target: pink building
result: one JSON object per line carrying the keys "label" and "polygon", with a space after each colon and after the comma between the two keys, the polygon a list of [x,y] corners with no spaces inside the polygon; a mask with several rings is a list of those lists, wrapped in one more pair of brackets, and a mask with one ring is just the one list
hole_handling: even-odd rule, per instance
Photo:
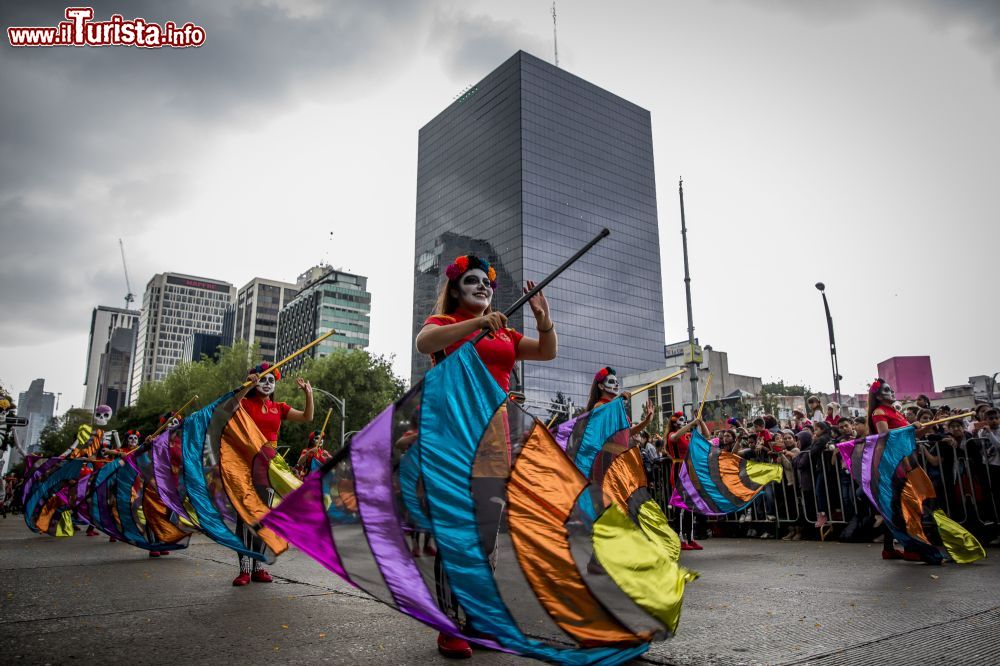
{"label": "pink building", "polygon": [[877,364],[878,375],[890,384],[895,390],[897,397],[902,400],[909,399],[914,399],[920,394],[924,394],[931,398],[935,397],[934,386],[930,356],[896,356]]}

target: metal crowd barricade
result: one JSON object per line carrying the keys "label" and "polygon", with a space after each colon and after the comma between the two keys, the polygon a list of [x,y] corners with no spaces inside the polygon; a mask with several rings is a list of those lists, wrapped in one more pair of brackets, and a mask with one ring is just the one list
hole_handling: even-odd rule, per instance
{"label": "metal crowd barricade", "polygon": [[[764,491],[743,511],[709,519],[730,529],[745,525],[767,530],[796,525],[816,525],[821,512],[826,514],[825,525],[820,528],[820,539],[825,539],[833,528],[846,526],[855,516],[868,516],[875,510],[843,466],[838,452],[827,448],[816,461],[809,450],[799,453],[805,460],[796,459],[792,465],[784,465],[784,478]],[[1000,479],[1000,469],[992,471],[987,463],[988,439],[970,438],[950,453],[940,448],[951,444],[920,440],[914,457],[918,465],[925,469],[934,484],[938,505],[952,519],[966,526],[1000,527],[1000,510],[993,487]],[[664,456],[653,464],[649,476],[649,487],[652,496],[671,520],[676,518],[676,510],[668,504],[673,491],[672,480],[682,462]]]}

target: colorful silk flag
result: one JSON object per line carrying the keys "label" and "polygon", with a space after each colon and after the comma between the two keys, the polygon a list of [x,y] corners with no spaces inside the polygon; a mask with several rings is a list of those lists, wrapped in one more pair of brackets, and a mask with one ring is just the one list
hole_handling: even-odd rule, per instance
{"label": "colorful silk flag", "polygon": [[783,472],[781,465],[747,460],[733,453],[724,451],[713,445],[695,429],[691,434],[687,457],[677,470],[675,486],[669,502],[671,506],[705,515],[722,515],[739,511],[747,507],[768,483],[781,481]]}
{"label": "colorful silk flag", "polygon": [[181,479],[186,496],[180,505],[188,516],[207,536],[241,554],[270,562],[287,548],[287,542],[266,527],[256,531],[267,548],[263,554],[250,550],[236,533],[238,520],[253,526],[283,497],[301,484],[284,461],[270,446],[251,418],[241,406],[234,390],[184,420]]}
{"label": "colorful silk flag", "polygon": [[836,444],[845,467],[883,518],[893,535],[905,548],[920,553],[928,562],[940,562],[944,559],[940,549],[944,548],[956,563],[971,563],[986,556],[984,549],[972,534],[950,519],[936,506],[936,495],[932,483],[924,470],[917,464],[915,428],[905,427],[870,436],[864,439]]}
{"label": "colorful silk flag", "polygon": [[86,463],[80,459],[44,458],[29,456],[26,464],[28,479],[25,484],[23,496],[25,523],[33,532],[57,536],[71,536],[74,532],[72,522],[75,493],[75,486]]}
{"label": "colorful silk flag", "polygon": [[[562,663],[622,663],[644,653],[649,641],[670,635],[677,627],[684,585],[696,576],[678,565],[679,542],[645,488],[646,481],[637,450],[607,461],[597,493],[601,504],[593,519],[580,507],[593,505],[589,471],[609,437],[603,437],[593,453],[578,457],[589,473],[585,476],[541,424],[508,398],[489,374],[472,345],[465,345],[428,372],[425,379],[353,438],[348,456],[315,472],[261,521],[332,571],[392,607],[440,631],[492,648]],[[429,531],[437,546],[437,556],[416,556],[407,538]],[[606,427],[621,432],[619,413],[609,409]]]}

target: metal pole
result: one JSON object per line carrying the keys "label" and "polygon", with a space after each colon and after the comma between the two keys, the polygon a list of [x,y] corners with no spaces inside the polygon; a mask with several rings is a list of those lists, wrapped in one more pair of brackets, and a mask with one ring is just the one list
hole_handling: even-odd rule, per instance
{"label": "metal pole", "polygon": [[313,386],[313,390],[321,393],[329,398],[332,402],[338,406],[341,418],[341,448],[343,446],[345,435],[346,407],[345,400],[334,395],[324,390]]}
{"label": "metal pole", "polygon": [[840,379],[833,325],[832,317],[825,292],[825,285],[820,282],[815,285],[817,289],[821,292],[827,323],[830,349],[834,391],[837,403],[841,404],[840,383]]}
{"label": "metal pole", "polygon": [[690,376],[692,413],[694,409],[694,399],[698,394],[698,375],[697,371],[698,365],[694,353],[695,342],[691,293],[689,265],[686,232],[687,234],[683,190],[683,180],[679,179],[679,194],[684,268],[688,327],[688,337],[690,358],[689,367]]}

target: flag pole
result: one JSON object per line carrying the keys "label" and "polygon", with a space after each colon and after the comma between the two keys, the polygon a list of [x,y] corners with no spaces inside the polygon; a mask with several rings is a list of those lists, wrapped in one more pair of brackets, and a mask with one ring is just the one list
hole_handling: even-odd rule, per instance
{"label": "flag pole", "polygon": [[[190,406],[193,402],[200,397],[196,394],[195,394],[177,410],[172,414],[171,418],[175,418],[181,415],[186,408]],[[169,425],[170,419],[166,419],[164,423],[160,425],[158,429],[146,439],[154,439]]]}
{"label": "flag pole", "polygon": [[703,393],[703,397],[700,405],[698,410],[696,420],[700,420],[702,416],[703,410],[712,381],[712,373],[709,373],[707,380],[705,389]]}
{"label": "flag pole", "polygon": [[322,427],[320,431],[321,436],[325,438],[325,434],[328,423],[332,413],[332,408],[333,407],[329,408]]}
{"label": "flag pole", "polygon": [[[521,297],[511,306],[504,311],[504,316],[509,316],[519,309],[540,291],[602,240],[610,234],[610,229],[604,228],[583,247],[554,271]],[[345,459],[350,452],[350,444],[341,447],[321,469],[321,473],[327,472]],[[477,343],[490,333],[489,329],[485,329],[472,340],[473,344]],[[417,383],[401,400],[412,393],[421,383]]]}
{"label": "flag pole", "polygon": [[[521,296],[517,301],[505,310],[503,314],[508,317],[518,310],[546,286],[578,260],[598,243],[610,234],[609,229],[605,228],[582,248],[529,291]],[[490,329],[483,329],[472,341],[473,345],[477,344],[490,333]]]}
{"label": "flag pole", "polygon": [[[280,361],[258,374],[258,379],[263,377],[276,371],[290,361],[312,348],[336,333],[336,330],[331,330],[294,352]],[[247,388],[251,386],[253,382],[247,381],[242,384],[240,388]]]}
{"label": "flag pole", "polygon": [[963,418],[975,415],[976,411],[970,411],[961,414],[955,415],[925,423],[921,423],[917,422],[912,424],[915,428],[920,429]]}
{"label": "flag pole", "polygon": [[662,378],[646,385],[629,391],[632,395],[636,395],[653,388],[663,383],[679,376],[687,372],[687,368],[681,368],[681,369]]}

